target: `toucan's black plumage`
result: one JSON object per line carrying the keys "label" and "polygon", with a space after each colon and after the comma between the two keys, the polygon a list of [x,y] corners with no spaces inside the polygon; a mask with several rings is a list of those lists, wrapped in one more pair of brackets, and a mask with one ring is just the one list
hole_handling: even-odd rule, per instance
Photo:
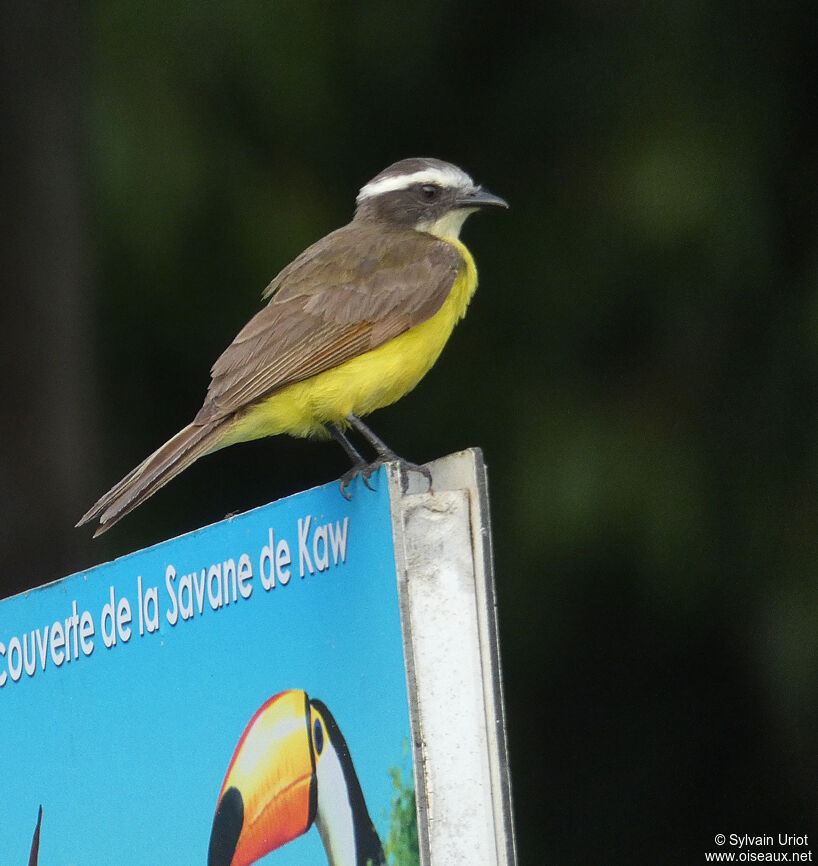
{"label": "toucan's black plumage", "polygon": [[242,795],[236,787],[230,787],[225,792],[219,802],[212,826],[208,857],[208,866],[230,866],[242,829],[244,818],[244,805]]}
{"label": "toucan's black plumage", "polygon": [[353,825],[355,829],[357,860],[356,866],[366,866],[370,863],[374,866],[380,866],[385,863],[384,851],[367,808],[359,780],[352,761],[346,741],[334,717],[324,703],[318,699],[313,699],[310,704],[322,714],[328,730],[328,737],[338,754],[343,772],[353,816]]}
{"label": "toucan's black plumage", "polygon": [[29,866],[38,866],[39,843],[43,809],[41,804],[38,813],[38,818],[34,833],[29,860]]}

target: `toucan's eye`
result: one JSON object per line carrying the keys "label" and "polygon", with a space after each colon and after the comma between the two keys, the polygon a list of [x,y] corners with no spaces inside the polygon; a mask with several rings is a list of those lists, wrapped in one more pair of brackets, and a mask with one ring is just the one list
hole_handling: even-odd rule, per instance
{"label": "toucan's eye", "polygon": [[319,719],[314,720],[313,732],[314,748],[317,755],[322,753],[324,742],[324,735],[323,728]]}
{"label": "toucan's eye", "polygon": [[424,199],[428,201],[431,201],[437,198],[440,192],[440,187],[435,184],[424,184],[421,188],[421,193]]}

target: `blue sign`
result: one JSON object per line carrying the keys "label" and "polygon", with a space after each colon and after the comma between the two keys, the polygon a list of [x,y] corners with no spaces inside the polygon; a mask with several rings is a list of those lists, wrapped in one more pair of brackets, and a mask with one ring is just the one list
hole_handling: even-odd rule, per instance
{"label": "blue sign", "polygon": [[327,863],[330,847],[341,863],[351,845],[377,865],[395,836],[396,798],[412,787],[410,727],[387,478],[383,470],[372,477],[373,492],[357,481],[347,502],[334,482],[0,602],[0,863],[27,864],[40,806],[43,811],[39,845],[40,866],[180,863],[241,864],[261,861],[279,866]]}

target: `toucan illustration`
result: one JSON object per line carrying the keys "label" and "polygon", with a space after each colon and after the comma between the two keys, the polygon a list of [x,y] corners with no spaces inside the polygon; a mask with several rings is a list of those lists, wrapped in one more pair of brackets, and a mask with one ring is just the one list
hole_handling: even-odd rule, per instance
{"label": "toucan illustration", "polygon": [[261,706],[245,728],[232,757],[219,796],[210,838],[208,866],[250,866],[262,857],[308,831],[314,822],[323,842],[330,866],[384,866],[384,851],[369,814],[347,745],[336,721],[324,703],[301,690],[288,690],[275,695]]}

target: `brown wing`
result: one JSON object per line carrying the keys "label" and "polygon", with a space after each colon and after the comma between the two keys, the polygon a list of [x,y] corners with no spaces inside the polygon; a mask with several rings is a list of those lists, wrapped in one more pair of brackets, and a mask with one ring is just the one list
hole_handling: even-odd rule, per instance
{"label": "brown wing", "polygon": [[254,316],[215,363],[205,403],[193,423],[204,423],[223,417],[284,386],[322,372],[383,343],[431,317],[443,304],[461,268],[460,256],[453,245],[414,230],[395,230],[353,223],[330,234],[305,251],[275,278],[264,294],[272,296],[267,306]]}

